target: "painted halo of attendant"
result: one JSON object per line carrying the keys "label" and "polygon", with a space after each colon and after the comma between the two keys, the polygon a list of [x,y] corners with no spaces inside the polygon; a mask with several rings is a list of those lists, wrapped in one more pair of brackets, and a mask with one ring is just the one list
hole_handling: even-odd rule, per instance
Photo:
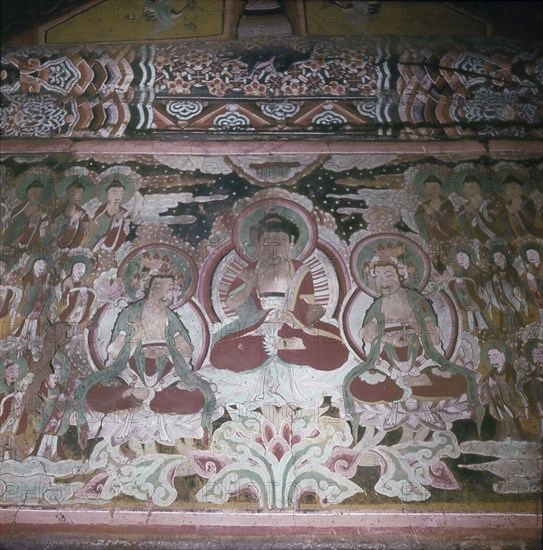
{"label": "painted halo of attendant", "polygon": [[133,195],[135,190],[134,184],[129,177],[121,173],[110,173],[103,178],[99,185],[98,196],[102,203],[94,214],[90,229],[90,234],[87,246],[94,251],[101,249],[115,252],[123,245],[130,230],[131,216],[129,210],[122,205],[127,203]]}
{"label": "painted halo of attendant", "polygon": [[21,202],[12,210],[3,238],[2,245],[12,245],[24,250],[38,248],[45,235],[46,229],[49,224],[49,216],[43,206],[50,197],[52,185],[49,175],[45,172],[30,170],[22,176],[17,189],[17,196]]}
{"label": "painted halo of attendant", "polygon": [[454,204],[448,199],[448,186],[444,180],[444,175],[436,171],[430,171],[426,170],[419,173],[414,181],[414,185],[420,195],[425,199],[416,209],[414,216],[421,235],[427,241],[434,241],[447,242],[451,239],[460,235],[460,231],[457,225]]}
{"label": "painted halo of attendant", "polygon": [[80,247],[85,239],[89,237],[90,217],[83,205],[90,200],[92,193],[92,183],[87,174],[74,174],[65,178],[58,183],[56,189],[58,198],[62,203],[60,207],[54,213],[51,228],[50,239],[54,240],[60,249],[72,249]]}

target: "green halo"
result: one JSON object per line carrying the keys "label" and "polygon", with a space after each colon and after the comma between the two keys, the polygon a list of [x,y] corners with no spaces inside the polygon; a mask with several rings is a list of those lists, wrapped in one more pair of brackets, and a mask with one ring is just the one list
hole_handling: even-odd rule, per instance
{"label": "green halo", "polygon": [[543,246],[539,243],[535,241],[532,241],[525,243],[521,246],[520,251],[520,255],[522,259],[524,262],[528,262],[526,255],[527,250],[532,249],[536,249],[539,253],[541,258],[543,259]]}
{"label": "green halo", "polygon": [[43,191],[40,198],[40,204],[43,204],[47,202],[51,196],[53,188],[53,184],[51,175],[48,169],[32,168],[22,174],[20,177],[16,193],[18,199],[22,202],[26,202],[27,200],[26,192],[31,183],[36,180],[43,185]]}
{"label": "green halo", "polygon": [[413,181],[413,186],[419,196],[425,199],[428,197],[424,188],[424,181],[430,176],[434,176],[442,182],[442,195],[447,196],[451,191],[451,184],[448,170],[442,168],[437,166],[428,166],[421,169],[416,175]]}
{"label": "green halo", "polygon": [[72,182],[79,181],[84,187],[84,195],[82,204],[87,203],[92,198],[94,189],[93,188],[93,182],[90,176],[84,172],[80,173],[75,171],[64,177],[55,185],[55,191],[59,202],[64,203],[68,201],[67,192],[67,188]]}
{"label": "green halo", "polygon": [[94,266],[94,263],[92,259],[82,254],[76,255],[70,255],[65,259],[64,263],[63,268],[65,272],[68,276],[71,274],[74,264],[81,262],[85,264],[86,268],[86,272],[87,274],[91,272]]}
{"label": "green halo", "polygon": [[449,258],[451,262],[455,265],[457,265],[456,255],[460,252],[465,252],[469,256],[471,265],[476,264],[478,258],[476,253],[473,248],[466,244],[459,244],[452,247],[449,254]]}
{"label": "green halo", "polygon": [[469,176],[474,176],[479,180],[481,189],[482,196],[487,196],[490,190],[490,187],[487,174],[479,168],[475,167],[467,167],[460,170],[454,175],[454,189],[459,196],[466,198],[463,187],[464,180]]}
{"label": "green halo", "polygon": [[126,204],[131,199],[135,192],[135,185],[130,176],[120,171],[116,173],[112,171],[102,177],[98,185],[97,196],[102,203],[107,203],[107,188],[114,180],[118,180],[123,185],[125,189],[124,195],[121,204]]}

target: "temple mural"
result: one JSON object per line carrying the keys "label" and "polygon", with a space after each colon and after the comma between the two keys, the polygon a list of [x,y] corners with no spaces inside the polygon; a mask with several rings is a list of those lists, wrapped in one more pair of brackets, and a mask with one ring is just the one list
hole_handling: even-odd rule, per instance
{"label": "temple mural", "polygon": [[[220,155],[81,153],[6,154],[2,156],[0,322],[0,501],[8,505],[46,506],[283,509],[354,508],[366,506],[484,507],[496,502],[514,503],[516,510],[532,510],[541,497],[541,436],[543,408],[543,158],[517,156],[364,154]],[[180,105],[169,99],[160,121],[198,117],[194,102]],[[295,117],[296,104],[285,102],[265,116]],[[87,100],[76,101],[76,77],[70,86],[74,108]],[[49,85],[40,102],[61,93]],[[38,79],[40,63],[27,73]],[[225,110],[224,119],[243,113]],[[168,70],[159,76],[167,87]],[[529,108],[513,116],[531,116]],[[458,112],[470,113],[466,102]]]}

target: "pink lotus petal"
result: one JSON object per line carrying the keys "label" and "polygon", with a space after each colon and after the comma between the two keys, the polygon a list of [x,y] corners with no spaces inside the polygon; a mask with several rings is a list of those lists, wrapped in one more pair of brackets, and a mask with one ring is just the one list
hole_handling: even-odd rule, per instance
{"label": "pink lotus petal", "polygon": [[276,431],[274,426],[268,421],[263,419],[262,424],[261,431],[263,440],[265,445],[269,445],[268,444],[273,438],[276,434]]}
{"label": "pink lotus petal", "polygon": [[217,455],[207,451],[190,451],[189,455],[189,459],[196,473],[202,477],[209,479],[227,465],[232,463],[232,460],[226,455]]}
{"label": "pink lotus petal", "polygon": [[289,446],[287,442],[280,436],[275,436],[268,445],[268,450],[276,457],[279,462],[283,456],[288,452]]}
{"label": "pink lotus petal", "polygon": [[450,470],[445,463],[441,461],[438,461],[430,466],[431,486],[439,489],[454,490],[460,490],[461,488]]}
{"label": "pink lotus petal", "polygon": [[109,472],[103,471],[96,475],[83,487],[76,492],[74,496],[82,498],[96,499],[101,498],[102,491],[105,483],[110,476]]}
{"label": "pink lotus petal", "polygon": [[337,447],[333,451],[331,455],[323,465],[332,471],[339,474],[347,478],[351,478],[356,474],[359,461],[362,453],[358,450]]}
{"label": "pink lotus petal", "polygon": [[290,444],[291,444],[292,433],[292,429],[290,421],[284,420],[281,425],[279,432],[284,439]]}

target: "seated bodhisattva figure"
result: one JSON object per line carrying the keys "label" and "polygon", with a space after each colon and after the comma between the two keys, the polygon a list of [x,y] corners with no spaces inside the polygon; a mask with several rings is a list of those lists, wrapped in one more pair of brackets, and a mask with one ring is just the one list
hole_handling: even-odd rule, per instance
{"label": "seated bodhisattva figure", "polygon": [[105,415],[98,436],[110,440],[113,445],[127,442],[136,454],[154,452],[155,442],[171,446],[181,437],[193,437],[208,440],[211,434],[211,418],[215,405],[215,398],[210,384],[192,371],[189,363],[192,351],[189,334],[177,314],[169,306],[173,303],[174,278],[170,276],[154,276],[150,279],[145,298],[127,305],[118,315],[107,351],[108,359],[104,369],[96,373],[82,383],[75,394],[80,403],[79,416],[80,442],[85,443],[85,435],[89,433],[86,414],[90,410]]}
{"label": "seated bodhisattva figure", "polygon": [[[397,258],[384,254],[372,258],[371,269],[377,290],[380,294],[367,311],[360,334],[362,340],[370,345],[367,359],[352,370],[346,378],[343,387],[346,411],[353,420],[355,436],[358,428],[359,410],[379,404],[384,405],[382,418],[376,425],[386,432],[403,426],[403,439],[424,439],[431,430],[446,430],[446,422],[440,413],[437,403],[460,399],[466,392],[471,405],[478,404],[474,373],[466,368],[448,361],[440,350],[440,333],[435,313],[430,302],[416,290],[406,287],[403,282],[408,276],[407,268]],[[477,413],[482,414],[480,407]]]}

